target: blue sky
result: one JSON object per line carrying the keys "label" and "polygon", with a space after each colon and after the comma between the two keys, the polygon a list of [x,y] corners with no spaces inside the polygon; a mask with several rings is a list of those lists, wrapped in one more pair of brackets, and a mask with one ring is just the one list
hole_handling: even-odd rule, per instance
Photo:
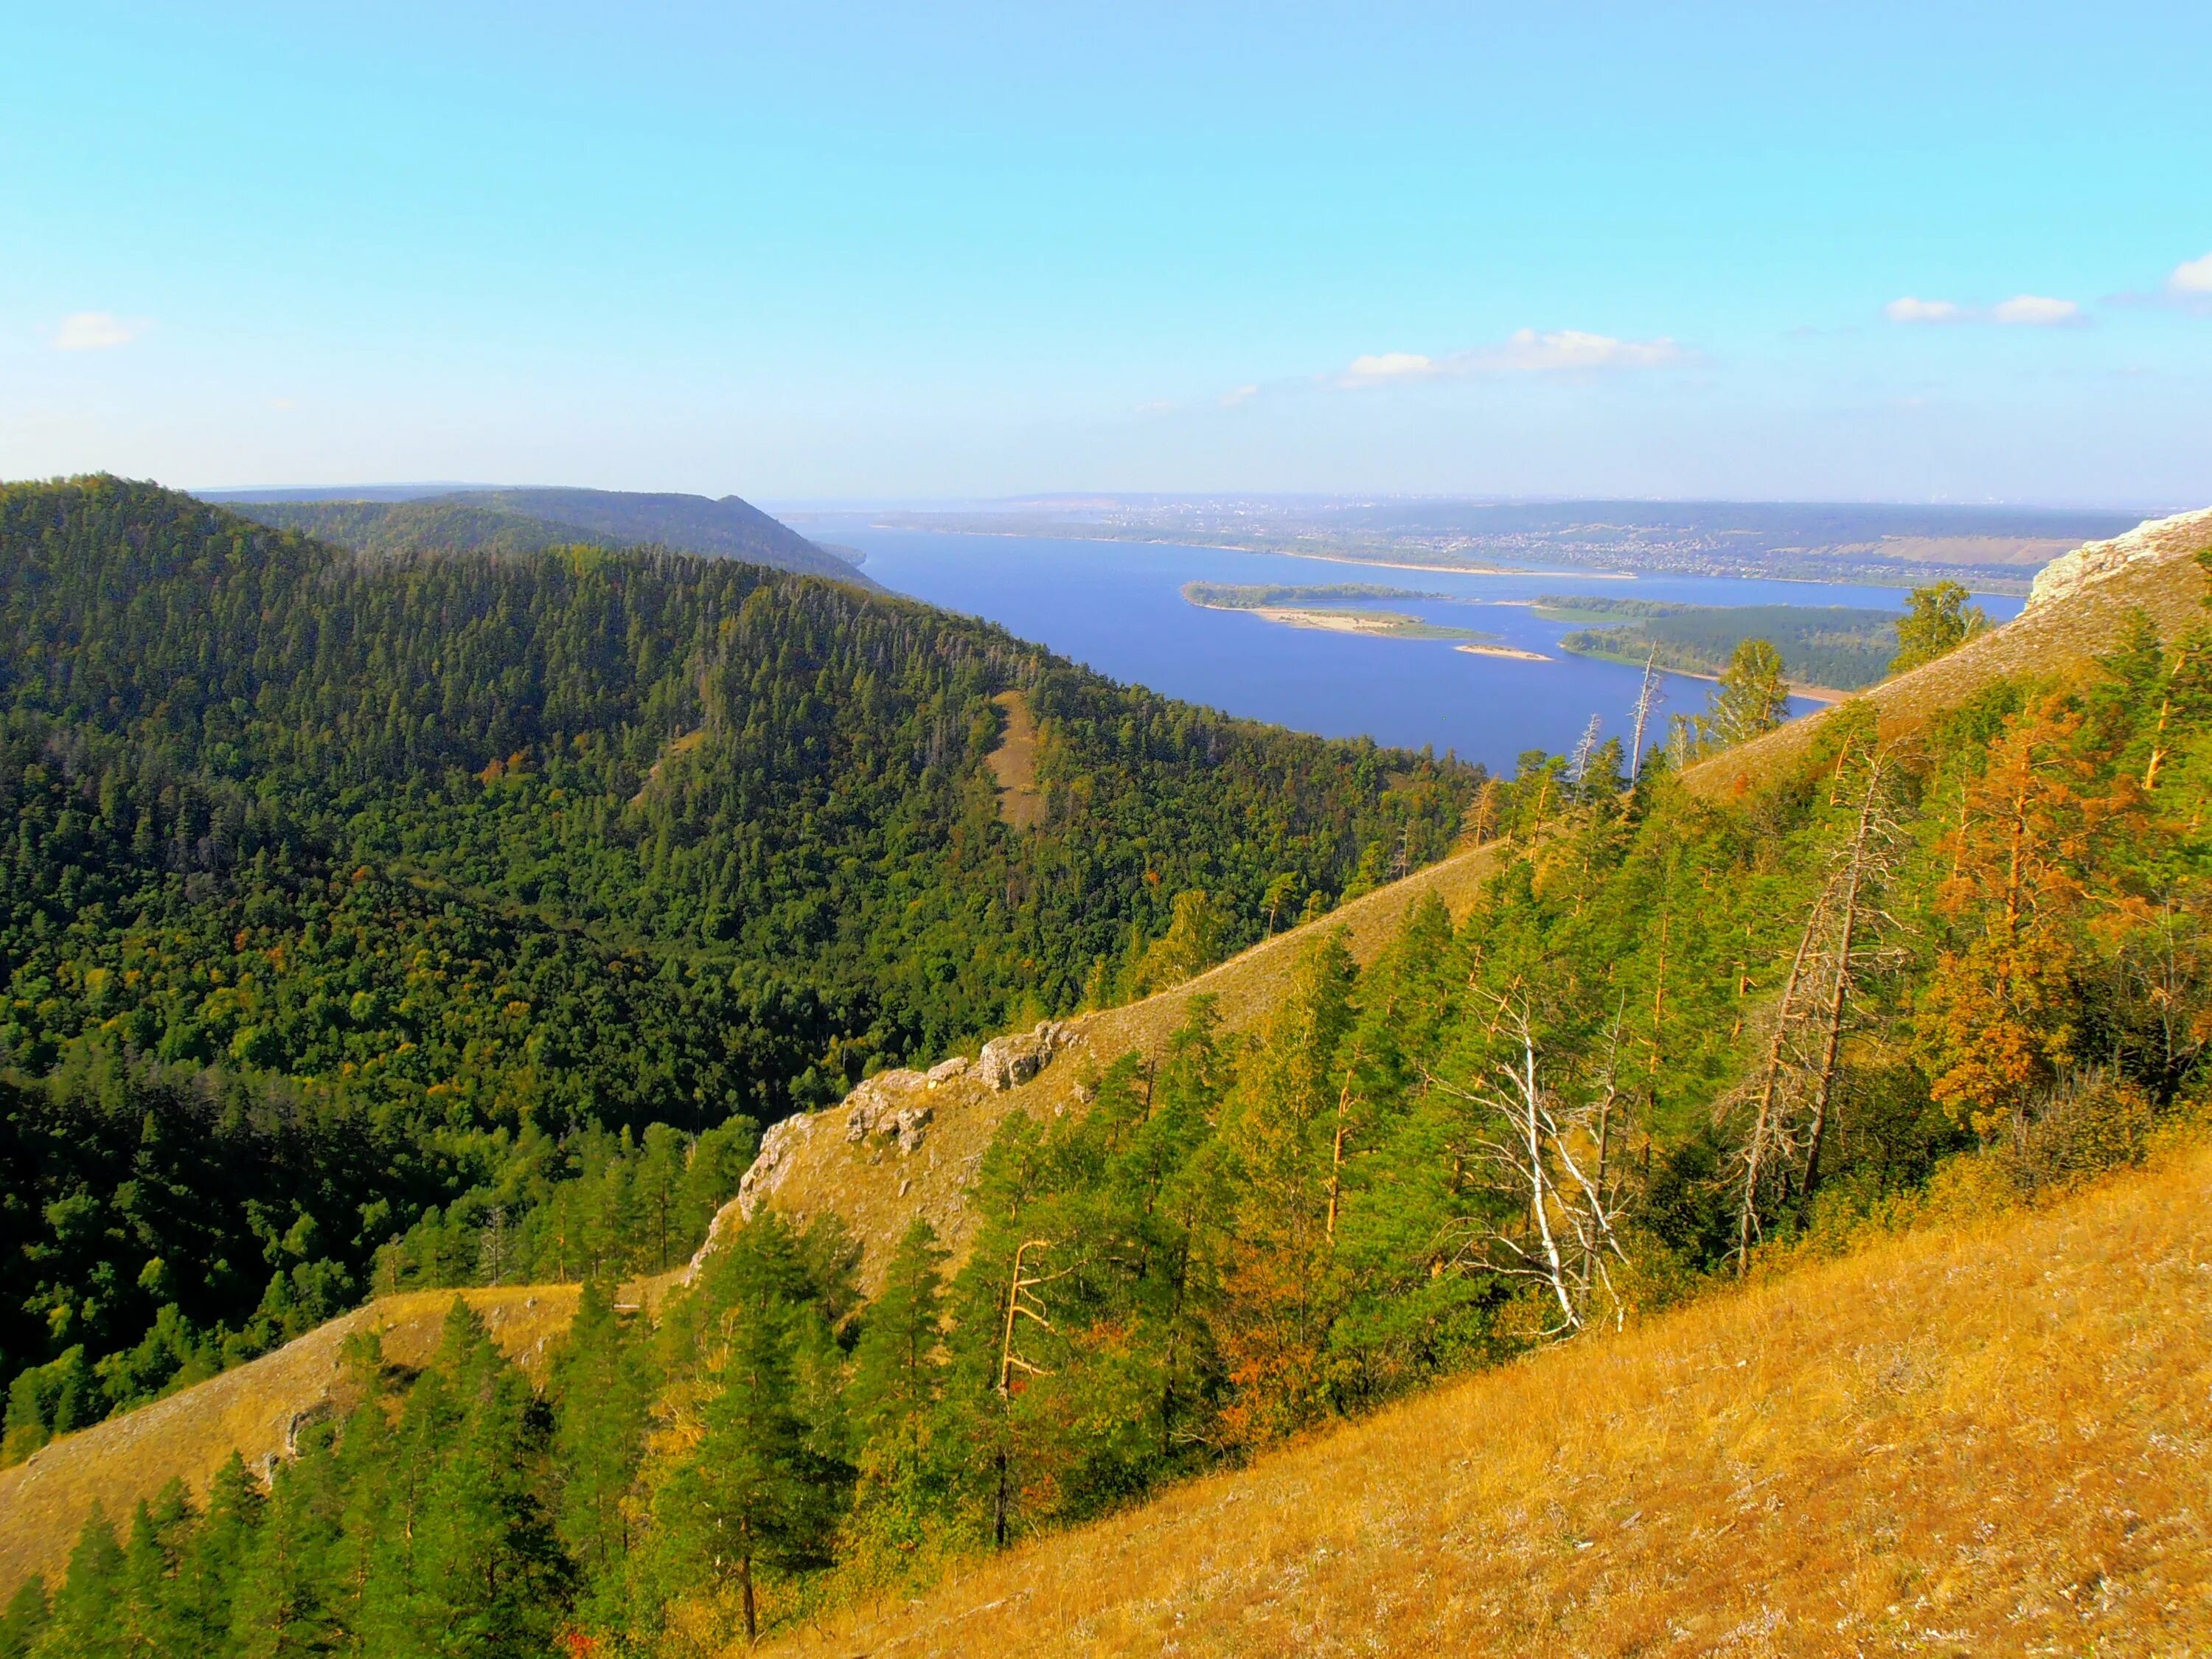
{"label": "blue sky", "polygon": [[972,496],[1061,489],[1382,491],[2027,501],[2168,508],[2212,501],[2212,10],[2196,5],[940,5],[113,6],[75,0],[14,15],[0,63],[0,477],[103,468],[198,487],[436,478],[731,491],[774,500]]}

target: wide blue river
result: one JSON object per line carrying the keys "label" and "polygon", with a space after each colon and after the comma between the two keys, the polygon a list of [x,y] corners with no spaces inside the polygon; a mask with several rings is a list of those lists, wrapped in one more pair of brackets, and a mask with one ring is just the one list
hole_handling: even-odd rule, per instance
{"label": "wide blue river", "polygon": [[[1627,738],[1641,671],[1558,652],[1558,640],[1576,625],[1543,621],[1523,605],[1384,601],[1387,608],[1474,629],[1553,659],[1547,663],[1475,656],[1444,642],[1364,637],[1290,628],[1249,614],[1200,609],[1181,598],[1183,583],[1373,583],[1495,602],[1578,592],[1716,605],[1788,604],[1902,608],[1903,589],[1723,578],[1644,576],[1625,580],[1565,574],[1482,576],[1190,546],[933,532],[874,527],[861,518],[808,521],[805,533],[865,550],[866,573],[888,587],[939,605],[987,618],[1115,678],[1228,711],[1319,733],[1455,753],[1509,773],[1523,750],[1571,750],[1593,714],[1606,733]],[[1663,738],[1665,714],[1703,709],[1711,688],[1705,681],[1669,676],[1654,729]],[[1978,596],[1994,621],[2017,614],[2017,596]]]}

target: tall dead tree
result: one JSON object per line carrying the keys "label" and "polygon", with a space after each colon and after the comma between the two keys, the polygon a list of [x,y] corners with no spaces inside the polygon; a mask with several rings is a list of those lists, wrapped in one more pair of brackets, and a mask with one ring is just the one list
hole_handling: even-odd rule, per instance
{"label": "tall dead tree", "polygon": [[1462,1259],[1507,1277],[1533,1280],[1558,1310],[1546,1336],[1568,1336],[1585,1328],[1601,1297],[1621,1315],[1611,1268],[1628,1259],[1618,1232],[1624,1198],[1608,1161],[1620,1097],[1611,1055],[1594,1084],[1569,1099],[1540,1079],[1536,1043],[1528,1006],[1501,1002],[1497,1023],[1519,1051],[1467,1086],[1430,1074],[1430,1085],[1477,1109],[1490,1127],[1477,1131],[1473,1142],[1487,1176],[1483,1186],[1513,1200],[1513,1218],[1500,1224],[1478,1220],[1462,1224]]}
{"label": "tall dead tree", "polygon": [[[1830,1126],[1844,1034],[1861,981],[1894,954],[1880,941],[1895,923],[1879,906],[1904,835],[1893,803],[1894,762],[1887,750],[1873,749],[1853,771],[1852,829],[1832,854],[1826,876],[1810,903],[1780,995],[1767,1014],[1768,1036],[1759,1071],[1722,1109],[1748,1103],[1750,1122],[1737,1155],[1737,1272],[1746,1271],[1766,1216],[1819,1182],[1820,1152]],[[1838,768],[1835,804],[1841,805],[1850,752]]]}
{"label": "tall dead tree", "polygon": [[1893,955],[1879,940],[1895,923],[1879,902],[1892,878],[1905,832],[1894,803],[1894,760],[1888,750],[1877,747],[1867,755],[1850,838],[1840,854],[1833,880],[1838,890],[1835,941],[1826,960],[1827,988],[1801,1190],[1809,1196],[1819,1182],[1820,1155],[1829,1121],[1843,1037],[1861,975],[1885,964]]}
{"label": "tall dead tree", "polygon": [[1011,1488],[1009,1446],[1015,1376],[1043,1376],[1051,1373],[1021,1356],[1015,1348],[1019,1320],[1027,1319],[1048,1332],[1054,1331],[1046,1307],[1036,1293],[1042,1286],[1068,1276],[1076,1269],[1073,1266],[1051,1273],[1038,1273],[1028,1262],[1032,1252],[1042,1254],[1054,1248],[1050,1240],[1031,1239],[1017,1245],[1004,1300],[1002,1334],[995,1383],[1001,1416],[1000,1437],[994,1456],[994,1537],[995,1547],[1005,1547],[1008,1529]]}
{"label": "tall dead tree", "polygon": [[1568,770],[1568,782],[1578,787],[1584,783],[1591,757],[1594,754],[1601,725],[1601,716],[1593,714],[1571,755]]}
{"label": "tall dead tree", "polygon": [[1632,784],[1640,775],[1640,762],[1648,721],[1652,710],[1663,697],[1656,670],[1656,647],[1655,643],[1648,654],[1635,711],[1629,775]]}

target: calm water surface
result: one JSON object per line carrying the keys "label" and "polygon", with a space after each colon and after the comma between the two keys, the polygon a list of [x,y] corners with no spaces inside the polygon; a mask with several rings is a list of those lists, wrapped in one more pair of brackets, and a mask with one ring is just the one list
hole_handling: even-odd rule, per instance
{"label": "calm water surface", "polygon": [[[857,520],[811,522],[808,533],[865,550],[868,574],[888,587],[936,605],[985,617],[1103,673],[1183,699],[1333,737],[1369,735],[1384,744],[1447,751],[1509,771],[1522,750],[1571,750],[1592,714],[1601,717],[1604,735],[1627,736],[1641,676],[1638,669],[1559,653],[1557,641],[1577,625],[1546,622],[1513,602],[1547,593],[1585,593],[1717,605],[1790,604],[1902,609],[1903,589],[1736,579],[1659,576],[1624,580],[1578,574],[1480,576],[1188,546],[878,529]],[[1179,588],[1192,580],[1235,583],[1369,583],[1455,594],[1477,602],[1382,601],[1385,608],[1471,629],[1556,659],[1530,662],[1468,655],[1448,642],[1368,638],[1286,628],[1250,614],[1201,610],[1182,599]],[[1670,675],[1658,717],[1705,708],[1708,683]],[[2019,596],[1977,596],[1995,621],[2018,613]]]}

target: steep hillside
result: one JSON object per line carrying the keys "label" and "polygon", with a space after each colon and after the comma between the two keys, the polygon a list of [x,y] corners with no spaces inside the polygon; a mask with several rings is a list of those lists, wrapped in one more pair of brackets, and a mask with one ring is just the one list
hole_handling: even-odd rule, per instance
{"label": "steep hillside", "polygon": [[1128,1514],[992,1561],[921,1600],[823,1619],[774,1650],[811,1654],[1493,1654],[2198,1652],[2212,1636],[2212,1157],[2199,1148],[2045,1211],[1933,1230],[1441,1389],[1365,1421],[1181,1489]]}
{"label": "steep hillside", "polygon": [[[1498,859],[1496,848],[1464,849],[1333,915],[1316,927],[1279,935],[1191,981],[1142,1001],[1075,1021],[1075,1049],[1011,1092],[964,1087],[933,1093],[937,1119],[919,1156],[850,1134],[849,1109],[841,1105],[785,1126],[761,1189],[765,1200],[800,1218],[834,1212],[848,1220],[866,1248],[869,1283],[908,1220],[921,1214],[957,1247],[973,1230],[963,1195],[996,1127],[1014,1109],[1042,1120],[1079,1108],[1079,1085],[1090,1071],[1130,1050],[1157,1059],[1196,994],[1215,995],[1224,1030],[1247,1030],[1264,1015],[1315,932],[1346,927],[1354,956],[1369,962],[1395,934],[1417,897],[1434,892],[1455,917],[1463,915]],[[2191,556],[2212,543],[2212,509],[2146,526],[2127,550],[2146,556],[2111,561],[2076,581],[2067,566],[2021,617],[1934,662],[1888,680],[1852,700],[1850,714],[1826,708],[1689,768],[1682,780],[1692,791],[1720,800],[1738,799],[1813,749],[1833,721],[1871,708],[1885,736],[1912,733],[2009,675],[2059,673],[2118,647],[2136,611],[2144,611],[2171,637],[2202,617],[2207,581]]]}
{"label": "steep hillside", "polygon": [[[1417,865],[1446,850],[1480,771],[1236,720],[1104,681],[973,619],[729,559],[573,547],[504,556],[356,555],[150,487],[97,478],[0,489],[0,817],[12,837],[0,890],[0,1379],[9,1395],[6,1455],[283,1340],[380,1289],[661,1269],[687,1255],[749,1157],[750,1126],[841,1097],[872,1066],[927,1060],[1109,986],[1170,927],[1178,896],[1202,888],[1225,948],[1260,936],[1280,883],[1322,908],[1394,849]],[[1030,720],[1031,823],[1003,823],[993,769],[1014,690]],[[222,1182],[198,1167],[221,1147]]]}
{"label": "steep hillside", "polygon": [[341,1354],[347,1339],[359,1331],[378,1335],[388,1366],[419,1368],[436,1345],[441,1323],[457,1294],[477,1310],[504,1351],[534,1375],[541,1376],[548,1343],[567,1328],[576,1306],[576,1286],[554,1285],[507,1289],[421,1291],[386,1297],[337,1318],[274,1352],[151,1405],[58,1440],[14,1468],[0,1469],[0,1602],[32,1573],[55,1579],[95,1504],[118,1519],[155,1498],[173,1479],[199,1495],[234,1450],[263,1472],[293,1449],[300,1425],[327,1410],[341,1374]]}
{"label": "steep hillside", "polygon": [[[2212,691],[2197,550],[2211,522],[2161,526],[2072,562],[2018,624],[1810,721],[1626,791],[1607,750],[1576,775],[1553,758],[1483,787],[1468,823],[1486,842],[1142,1000],[872,1075],[835,1107],[777,1124],[692,1270],[653,1282],[675,1296],[649,1354],[590,1297],[546,1406],[556,1432],[503,1450],[521,1513],[561,1513],[578,1637],[707,1652],[759,1619],[861,1650],[1213,1643],[1222,1651],[1344,1645],[1580,1651],[1631,1643],[1815,1651],[1838,1627],[1865,1646],[1988,1643],[1995,1611],[2044,1620],[2042,1577],[2084,1551],[2099,1567],[2045,1588],[2134,1640],[2204,1553],[2151,1455],[2200,1437],[2205,1307],[2185,1241],[2203,1229],[2202,1152],[2039,1218],[2016,1212],[2201,1118],[2212,1038],[2212,861],[2199,808],[2212,779]],[[334,1453],[279,1474],[271,1508],[343,1499],[362,1541],[395,1492],[375,1463]],[[1189,893],[1125,982],[1218,943],[1218,918]],[[1806,1266],[1907,1215],[1984,1219],[1829,1267]],[[931,1601],[907,1600],[947,1565],[1036,1539]],[[2008,1534],[2008,1518],[2053,1481],[2087,1506]],[[455,1371],[432,1369],[403,1413],[431,1426]],[[333,1591],[312,1613],[335,1641],[371,1614]],[[182,1514],[164,1548],[213,1550],[223,1529]],[[2134,1482],[2117,1535],[2098,1480],[2117,1466]],[[1724,1280],[1795,1264],[1804,1275],[1739,1295]],[[884,1611],[831,1618],[818,1610],[889,1589]],[[267,1559],[234,1580],[242,1607],[266,1593]],[[159,1455],[191,1473],[204,1455],[188,1434]],[[1903,1533],[1865,1517],[1911,1504]],[[766,1541],[733,1559],[731,1527]]]}
{"label": "steep hillside", "polygon": [[[2046,566],[2020,617],[1964,644],[1948,655],[1873,687],[1856,701],[1877,711],[1885,731],[1901,732],[1923,728],[1936,715],[1960,706],[1995,681],[2014,675],[2047,675],[2081,666],[2119,645],[2132,613],[2141,609],[2168,638],[2200,619],[2207,582],[2191,556],[2212,544],[2212,508],[2147,523],[2113,542],[2088,544]],[[1814,744],[1833,711],[1823,711],[1701,763],[1692,775],[1697,787],[1708,792],[1737,793]]]}
{"label": "steep hillside", "polygon": [[404,499],[303,499],[295,491],[266,500],[226,493],[216,499],[240,515],[275,527],[290,529],[356,550],[387,555],[422,551],[526,553],[575,543],[663,547],[675,551],[729,558],[877,589],[849,561],[827,551],[739,498],[558,489],[471,489]]}

